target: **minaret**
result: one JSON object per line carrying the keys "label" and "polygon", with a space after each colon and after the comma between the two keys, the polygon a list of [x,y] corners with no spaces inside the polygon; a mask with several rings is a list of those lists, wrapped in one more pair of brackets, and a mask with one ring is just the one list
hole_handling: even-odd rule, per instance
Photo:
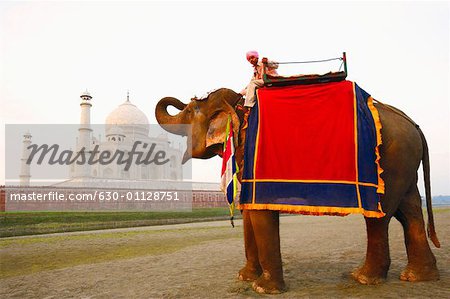
{"label": "minaret", "polygon": [[[81,111],[80,126],[78,130],[79,132],[78,138],[77,153],[84,149],[85,153],[86,161],[89,157],[88,154],[91,149],[91,136],[92,130],[90,124],[90,108],[92,107],[91,100],[92,98],[89,92],[87,90],[81,94],[81,104],[80,102]],[[90,165],[85,163],[82,165],[76,165],[76,176],[81,177],[90,177]]]}
{"label": "minaret", "polygon": [[32,135],[28,132],[27,132],[22,136],[24,137],[23,141],[23,145],[21,163],[21,171],[19,176],[20,180],[20,186],[29,186],[30,184],[30,165],[26,163],[28,159],[30,154],[30,149],[28,148],[31,144],[31,139]]}

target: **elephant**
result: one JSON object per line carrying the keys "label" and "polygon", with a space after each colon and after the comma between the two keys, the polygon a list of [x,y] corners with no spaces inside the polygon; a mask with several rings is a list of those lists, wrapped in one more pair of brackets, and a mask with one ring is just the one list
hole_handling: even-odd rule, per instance
{"label": "elephant", "polygon": [[[351,278],[362,284],[378,284],[385,280],[391,263],[388,240],[388,228],[391,218],[395,217],[403,227],[408,262],[399,279],[406,281],[426,281],[439,279],[439,273],[434,255],[429,247],[422,210],[421,199],[417,185],[419,164],[423,164],[428,220],[428,235],[435,246],[441,247],[436,235],[431,204],[429,152],[425,137],[420,128],[403,112],[393,107],[376,101],[375,106],[378,110],[382,127],[383,142],[380,148],[381,166],[384,170],[381,175],[385,183],[385,192],[381,197],[381,204],[386,215],[381,218],[365,218],[367,237],[367,246],[365,259],[362,265],[351,272]],[[245,133],[241,128],[243,121],[242,96],[230,89],[220,88],[203,99],[192,98],[188,105],[173,97],[162,98],[157,104],[155,111],[157,121],[164,129],[175,134],[188,136],[187,142],[192,148],[185,153],[183,163],[192,158],[206,159],[222,154],[226,126],[230,114],[235,136],[235,154],[238,165],[242,169]],[[239,280],[253,282],[252,287],[257,293],[279,293],[287,290],[283,275],[279,228],[279,212],[270,210],[242,210],[246,264],[238,273]],[[181,111],[175,115],[168,114],[167,106],[173,106]],[[184,126],[170,126],[177,124],[191,124],[191,135],[184,131]],[[242,180],[242,173],[237,176]]]}

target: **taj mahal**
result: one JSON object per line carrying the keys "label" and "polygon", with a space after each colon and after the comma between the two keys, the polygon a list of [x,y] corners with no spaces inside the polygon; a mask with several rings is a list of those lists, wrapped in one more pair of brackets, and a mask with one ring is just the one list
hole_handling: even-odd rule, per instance
{"label": "taj mahal", "polygon": [[[181,143],[177,145],[170,141],[166,132],[161,132],[156,136],[150,136],[150,126],[147,116],[137,107],[131,103],[128,92],[125,101],[107,115],[104,125],[91,125],[92,96],[87,90],[80,95],[81,100],[80,104],[81,114],[77,137],[74,143],[77,150],[114,153],[118,152],[129,153],[137,148],[141,150],[151,147],[153,152],[163,152],[168,162],[161,165],[133,164],[128,166],[117,163],[96,164],[90,165],[86,163],[79,165],[73,162],[69,167],[69,178],[65,181],[56,184],[60,186],[78,185],[95,187],[113,181],[120,185],[126,185],[133,181],[133,185],[150,181],[183,181],[183,173],[181,165],[183,154]],[[29,186],[32,173],[30,166],[25,163],[29,153],[28,147],[32,141],[32,135],[28,132],[24,134],[20,179],[20,186]],[[100,128],[104,131],[103,138],[94,136],[100,132],[94,132],[93,128]]]}
{"label": "taj mahal", "polygon": [[[43,133],[34,131],[34,137],[32,132],[18,133],[16,145],[13,149],[17,161],[14,173],[8,187],[0,186],[0,211],[22,211],[54,210],[58,211],[77,210],[159,210],[184,211],[196,208],[227,207],[228,205],[218,183],[192,181],[190,163],[182,164],[186,143],[181,136],[172,136],[157,125],[151,126],[144,112],[131,102],[128,93],[125,100],[106,116],[105,123],[101,125],[91,124],[92,95],[86,90],[80,96],[80,123],[75,125],[69,125],[70,133],[66,137],[73,153],[86,153],[97,158],[104,153],[122,153],[129,156],[138,151],[143,152],[164,153],[163,163],[145,164],[134,163],[130,165],[115,163],[72,163],[61,166],[63,173],[50,183],[41,183],[39,170],[35,164],[26,163],[30,156],[32,145],[40,143]],[[92,196],[98,192],[126,198],[126,206],[112,202],[110,206],[92,203],[64,201],[60,202],[48,201],[29,201],[5,202],[9,194],[35,194],[44,195],[56,192],[68,196],[74,194]],[[141,201],[128,203],[128,195],[139,196],[151,194],[175,194],[179,201]],[[45,131],[44,134],[53,138],[55,130],[59,136],[67,133],[57,125],[50,125],[53,132]],[[39,130],[35,125],[34,130]]]}

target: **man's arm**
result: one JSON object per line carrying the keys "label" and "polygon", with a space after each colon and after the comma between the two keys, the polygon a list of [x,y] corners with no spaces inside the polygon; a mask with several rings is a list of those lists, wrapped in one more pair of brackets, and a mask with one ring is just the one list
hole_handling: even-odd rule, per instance
{"label": "man's arm", "polygon": [[277,62],[270,60],[268,60],[265,56],[262,60],[262,61],[266,66],[267,68],[272,69],[276,69],[280,66],[279,65]]}
{"label": "man's arm", "polygon": [[278,74],[276,70],[277,69],[279,65],[277,62],[271,61],[264,57],[262,60],[263,66],[263,73],[274,76],[277,76]]}

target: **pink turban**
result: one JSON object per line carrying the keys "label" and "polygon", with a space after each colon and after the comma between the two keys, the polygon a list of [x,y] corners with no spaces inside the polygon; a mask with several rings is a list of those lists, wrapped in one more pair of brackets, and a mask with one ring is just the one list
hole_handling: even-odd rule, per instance
{"label": "pink turban", "polygon": [[259,55],[257,51],[248,51],[246,54],[246,59],[249,60],[251,56],[258,58],[259,58]]}

